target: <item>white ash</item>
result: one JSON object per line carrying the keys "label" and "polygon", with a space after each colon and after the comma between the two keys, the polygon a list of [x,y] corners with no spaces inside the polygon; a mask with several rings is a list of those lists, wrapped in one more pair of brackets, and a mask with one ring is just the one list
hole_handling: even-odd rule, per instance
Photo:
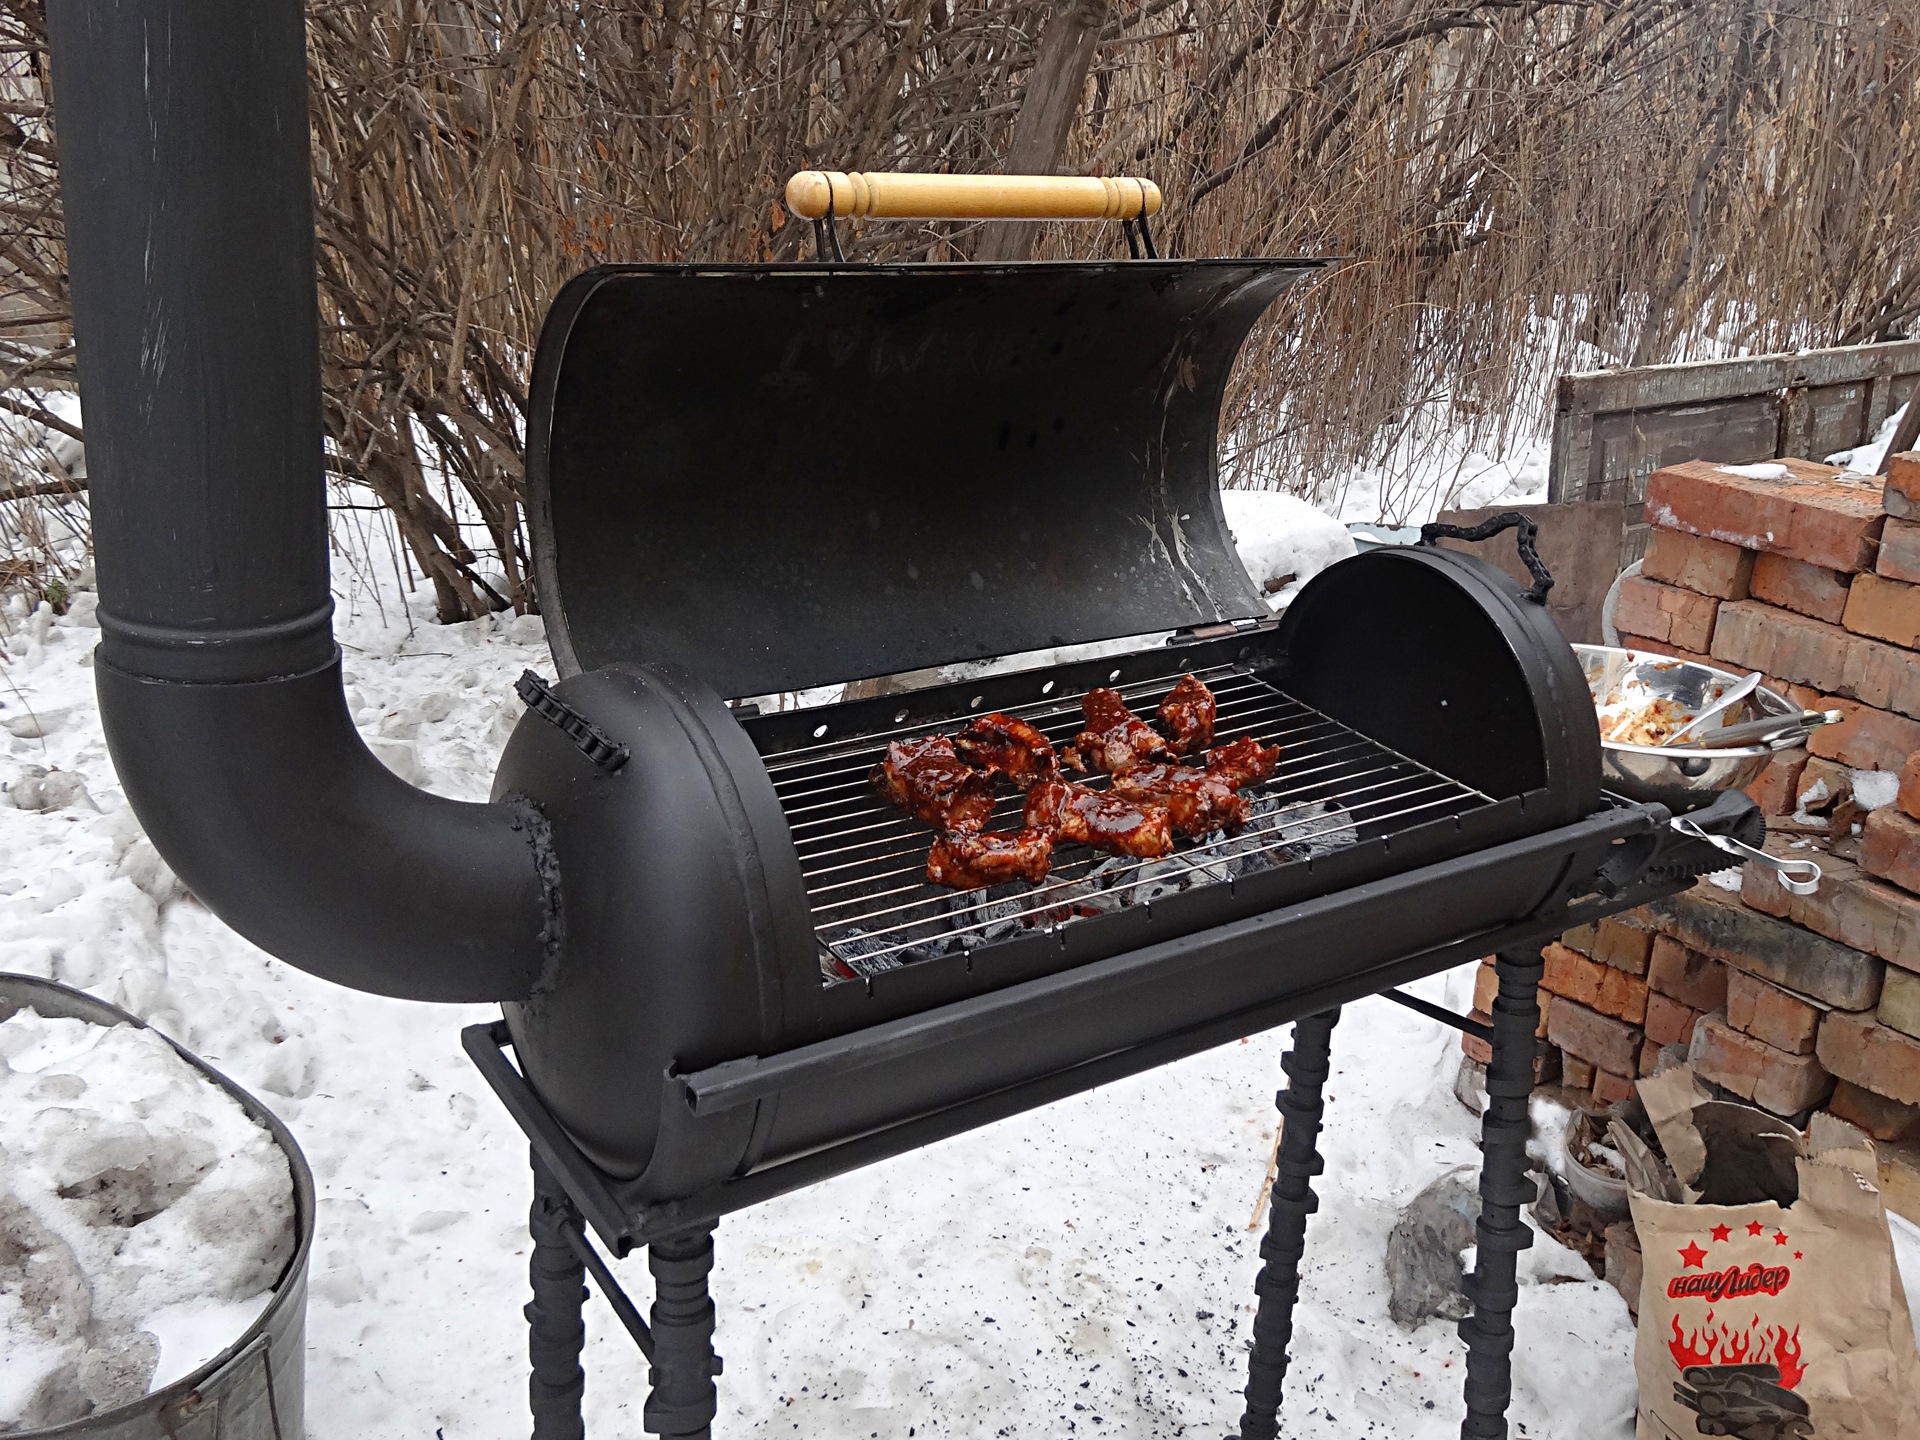
{"label": "white ash", "polygon": [[151,1030],[44,1017],[27,1008],[0,1024],[0,1433],[73,1421],[132,1401],[185,1375],[235,1341],[265,1307],[294,1247],[293,1191],[287,1161],[270,1134]]}

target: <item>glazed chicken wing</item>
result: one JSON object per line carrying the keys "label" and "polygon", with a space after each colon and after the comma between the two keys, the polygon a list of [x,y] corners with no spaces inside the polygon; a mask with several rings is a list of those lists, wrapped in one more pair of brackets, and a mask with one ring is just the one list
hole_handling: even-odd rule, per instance
{"label": "glazed chicken wing", "polygon": [[954,748],[961,759],[974,766],[997,772],[1023,792],[1038,781],[1055,777],[1060,769],[1058,754],[1044,734],[1024,720],[996,712],[975,719],[955,737]]}
{"label": "glazed chicken wing", "polygon": [[871,783],[887,800],[939,829],[964,833],[982,829],[995,801],[990,773],[971,767],[958,757],[950,736],[938,734],[890,742],[885,758],[870,774]]}
{"label": "glazed chicken wing", "polygon": [[1141,766],[1114,778],[1111,793],[1119,797],[1166,806],[1174,825],[1186,836],[1197,838],[1217,830],[1238,828],[1245,818],[1246,801],[1218,775],[1183,765],[1156,764]]}
{"label": "glazed chicken wing", "polygon": [[1074,740],[1070,751],[1075,768],[1084,770],[1090,768],[1117,774],[1170,754],[1167,742],[1157,731],[1134,715],[1118,692],[1105,687],[1095,687],[1082,698],[1082,709],[1088,726]]}
{"label": "glazed chicken wing", "polygon": [[1050,867],[1053,836],[1048,830],[1029,828],[1014,832],[945,833],[934,840],[925,871],[929,882],[957,889],[976,889],[1020,878],[1036,884],[1045,879]]}
{"label": "glazed chicken wing", "polygon": [[1215,697],[1209,688],[1190,674],[1185,674],[1160,703],[1157,713],[1170,739],[1170,749],[1174,755],[1186,755],[1205,748],[1212,744],[1217,705]]}
{"label": "glazed chicken wing", "polygon": [[1206,771],[1237,789],[1268,778],[1275,772],[1280,754],[1280,746],[1262,746],[1254,737],[1243,737],[1224,745],[1208,750],[1206,757]]}
{"label": "glazed chicken wing", "polygon": [[1024,815],[1028,828],[1050,830],[1061,840],[1083,844],[1111,854],[1151,859],[1168,854],[1173,847],[1170,813],[1165,807],[1104,794],[1071,782],[1047,779],[1029,790]]}

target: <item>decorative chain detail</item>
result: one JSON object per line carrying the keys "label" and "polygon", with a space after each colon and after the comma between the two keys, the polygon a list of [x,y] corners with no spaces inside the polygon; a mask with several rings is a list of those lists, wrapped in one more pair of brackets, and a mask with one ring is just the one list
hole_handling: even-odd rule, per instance
{"label": "decorative chain detail", "polygon": [[516,683],[516,693],[528,708],[561,731],[591,763],[611,773],[619,770],[631,758],[628,747],[618,743],[561,700],[537,673],[526,669]]}

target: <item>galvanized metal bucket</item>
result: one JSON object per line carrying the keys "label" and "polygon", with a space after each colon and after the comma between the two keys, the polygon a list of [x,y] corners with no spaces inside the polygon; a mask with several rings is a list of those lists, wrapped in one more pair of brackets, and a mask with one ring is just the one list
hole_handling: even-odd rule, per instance
{"label": "galvanized metal bucket", "polygon": [[[287,1158],[294,1185],[296,1244],[267,1308],[233,1344],[187,1376],[134,1402],[69,1423],[13,1433],[18,1440],[81,1437],[91,1440],[303,1440],[305,1317],[309,1260],[316,1209],[311,1171],[291,1133],[266,1106],[202,1060],[175,1044],[182,1057],[235,1099],[248,1114],[268,1129]],[[0,973],[0,1021],[29,1006],[42,1016],[80,1019],[103,1025],[144,1023],[117,1007],[69,987],[35,977]]]}

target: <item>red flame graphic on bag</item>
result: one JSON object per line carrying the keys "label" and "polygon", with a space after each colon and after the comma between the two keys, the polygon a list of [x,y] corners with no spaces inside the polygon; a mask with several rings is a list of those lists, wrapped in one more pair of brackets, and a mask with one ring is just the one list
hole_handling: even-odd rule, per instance
{"label": "red flame graphic on bag", "polygon": [[1716,1364],[1773,1364],[1780,1370],[1782,1387],[1795,1389],[1804,1375],[1798,1325],[1789,1333],[1782,1327],[1764,1327],[1758,1315],[1744,1331],[1734,1332],[1724,1322],[1715,1328],[1713,1311],[1709,1308],[1703,1325],[1684,1335],[1677,1315],[1672,1320],[1673,1339],[1667,1346],[1679,1369]]}

